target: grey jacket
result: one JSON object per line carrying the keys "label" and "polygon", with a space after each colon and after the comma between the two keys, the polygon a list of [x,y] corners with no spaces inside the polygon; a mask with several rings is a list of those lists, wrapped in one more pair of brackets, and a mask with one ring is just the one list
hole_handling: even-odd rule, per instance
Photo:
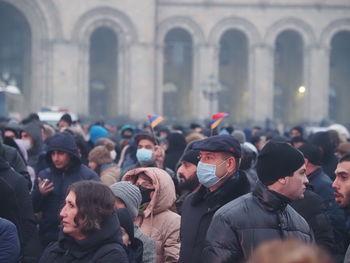
{"label": "grey jacket", "polygon": [[156,261],[156,254],[155,241],[149,237],[143,234],[139,228],[140,227],[134,226],[134,237],[142,241],[143,245],[143,258],[142,256],[143,263],[155,263]]}

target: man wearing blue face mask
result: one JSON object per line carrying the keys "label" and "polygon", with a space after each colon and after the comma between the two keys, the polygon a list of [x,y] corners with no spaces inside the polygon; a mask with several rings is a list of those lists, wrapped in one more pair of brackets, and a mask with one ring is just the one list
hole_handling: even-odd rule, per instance
{"label": "man wearing blue face mask", "polygon": [[128,167],[122,171],[123,176],[127,172],[133,169],[137,168],[156,167],[165,170],[172,178],[176,188],[178,183],[177,181],[175,172],[169,168],[164,166],[164,159],[165,155],[164,151],[158,144],[157,140],[153,135],[146,133],[140,133],[135,136],[135,140],[137,145],[137,151],[136,153],[137,163]]}
{"label": "man wearing blue face mask", "polygon": [[249,192],[250,187],[249,182],[245,174],[238,171],[241,154],[241,149],[240,144],[232,135],[217,135],[193,143],[192,149],[200,151],[200,159],[197,168],[197,176],[201,186],[199,190],[189,195],[184,202],[182,206],[181,228],[180,229],[181,242],[180,257],[179,262],[203,262],[202,254],[207,230],[214,214],[219,208],[234,199]]}

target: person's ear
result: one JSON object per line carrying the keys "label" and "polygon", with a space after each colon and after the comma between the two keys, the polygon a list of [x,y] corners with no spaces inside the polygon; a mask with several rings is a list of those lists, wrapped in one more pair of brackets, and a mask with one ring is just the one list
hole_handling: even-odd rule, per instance
{"label": "person's ear", "polygon": [[226,167],[228,172],[230,173],[238,169],[237,165],[236,160],[234,157],[229,157],[227,160]]}
{"label": "person's ear", "polygon": [[282,184],[283,185],[285,185],[287,183],[288,179],[289,178],[286,177],[278,179],[278,182]]}

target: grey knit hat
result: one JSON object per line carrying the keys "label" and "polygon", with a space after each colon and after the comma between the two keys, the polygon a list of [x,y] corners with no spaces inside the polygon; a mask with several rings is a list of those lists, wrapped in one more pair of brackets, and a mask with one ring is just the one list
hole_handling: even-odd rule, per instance
{"label": "grey knit hat", "polygon": [[138,187],[134,185],[129,182],[123,181],[112,184],[110,187],[114,195],[120,199],[124,202],[132,218],[132,220],[136,220],[135,219],[138,214],[139,207],[141,203],[142,198],[141,193]]}

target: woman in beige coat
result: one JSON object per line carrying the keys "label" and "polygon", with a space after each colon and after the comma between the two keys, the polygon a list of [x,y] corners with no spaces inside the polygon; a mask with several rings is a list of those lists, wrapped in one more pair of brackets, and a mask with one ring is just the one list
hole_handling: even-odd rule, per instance
{"label": "woman in beige coat", "polygon": [[142,232],[156,241],[157,263],[169,262],[177,262],[179,257],[180,243],[179,233],[180,225],[180,216],[170,210],[176,200],[175,187],[170,175],[164,170],[157,168],[137,168],[126,173],[123,178],[122,181],[129,181],[139,187],[142,195],[142,207],[144,208],[143,217],[138,220],[139,225]]}

